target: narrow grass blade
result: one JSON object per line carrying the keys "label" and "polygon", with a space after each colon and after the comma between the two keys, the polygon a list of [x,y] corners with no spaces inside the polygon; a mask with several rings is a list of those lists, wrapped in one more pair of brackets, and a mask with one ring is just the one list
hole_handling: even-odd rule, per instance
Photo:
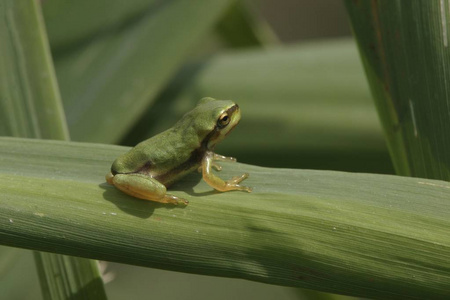
{"label": "narrow grass blade", "polygon": [[450,183],[441,181],[385,175],[357,174],[338,172],[264,168],[233,163],[226,163],[220,176],[226,178],[245,172],[252,174],[245,184],[255,187],[253,193],[237,192],[215,193],[195,173],[171,188],[173,194],[190,199],[190,205],[184,208],[162,205],[129,197],[103,181],[114,158],[128,149],[124,147],[82,143],[0,138],[0,200],[0,240],[3,244],[138,265],[192,273],[241,278],[280,285],[302,287],[337,293],[381,299],[408,298],[414,299],[450,297],[450,205],[449,201]]}
{"label": "narrow grass blade", "polygon": [[37,12],[38,7],[36,1],[27,0],[21,1],[5,0],[0,2],[0,131],[0,135],[11,135],[21,137],[30,137],[60,139],[68,139],[68,133],[52,62],[44,28],[41,17]]}
{"label": "narrow grass blade", "polygon": [[[44,299],[90,299],[94,300],[99,299],[106,299],[106,295],[101,275],[95,261],[71,256],[61,255],[57,255],[49,253],[35,252],[35,257],[38,267],[39,276],[41,279],[41,286]],[[56,280],[57,284],[54,283]]]}
{"label": "narrow grass blade", "polygon": [[346,4],[368,78],[386,134],[390,151],[398,174],[439,179],[450,181],[450,50],[449,46],[450,32],[450,7],[448,1],[354,1],[346,0]]}

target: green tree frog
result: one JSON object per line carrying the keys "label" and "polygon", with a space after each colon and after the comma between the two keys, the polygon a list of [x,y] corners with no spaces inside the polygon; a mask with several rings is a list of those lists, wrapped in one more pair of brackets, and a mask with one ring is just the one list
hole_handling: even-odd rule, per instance
{"label": "green tree frog", "polygon": [[242,181],[249,177],[248,173],[233,177],[229,180],[225,181],[213,174],[212,169],[219,171],[223,168],[215,161],[225,161],[236,162],[235,158],[222,156],[212,152],[217,143],[224,139],[239,122],[241,116],[239,106],[230,100],[216,100],[212,98],[202,98],[194,109],[187,113],[171,128],[140,143],[126,153],[118,157],[112,164],[111,171],[106,176],[106,181],[127,194],[142,199],[178,205],[180,203],[187,205],[189,201],[167,193],[167,187],[187,174],[195,170],[199,170],[205,182],[215,189],[222,192],[234,190],[253,191],[250,187],[239,185]]}

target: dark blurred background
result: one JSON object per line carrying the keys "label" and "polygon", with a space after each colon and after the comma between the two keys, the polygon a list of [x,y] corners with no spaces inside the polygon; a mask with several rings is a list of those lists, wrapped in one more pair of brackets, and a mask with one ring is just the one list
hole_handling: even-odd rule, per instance
{"label": "dark blurred background", "polygon": [[257,8],[266,19],[282,43],[295,43],[313,39],[350,36],[351,32],[347,19],[345,9],[341,1],[336,1],[318,0],[314,1],[306,0],[286,0],[280,1],[261,0],[257,1],[253,1],[253,5]]}

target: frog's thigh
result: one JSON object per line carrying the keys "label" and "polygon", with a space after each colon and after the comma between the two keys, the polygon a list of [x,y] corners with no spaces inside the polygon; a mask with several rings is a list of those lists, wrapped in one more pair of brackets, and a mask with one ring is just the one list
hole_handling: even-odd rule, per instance
{"label": "frog's thigh", "polygon": [[170,195],[166,195],[166,187],[161,183],[151,177],[140,174],[116,174],[113,179],[113,183],[117,188],[126,193],[137,198],[154,201],[165,203],[171,203],[178,204],[177,197]]}

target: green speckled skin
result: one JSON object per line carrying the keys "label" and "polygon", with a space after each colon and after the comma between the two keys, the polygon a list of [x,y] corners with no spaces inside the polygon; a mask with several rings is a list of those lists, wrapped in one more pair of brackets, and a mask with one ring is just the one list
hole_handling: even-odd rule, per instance
{"label": "green speckled skin", "polygon": [[240,114],[239,110],[233,114],[230,124],[230,128],[224,133],[217,129],[216,124],[217,120],[220,115],[234,106],[238,107],[233,101],[225,100],[216,100],[212,98],[203,98],[194,109],[187,113],[171,128],[140,143],[126,153],[116,159],[112,165],[111,172],[113,175],[138,173],[152,177],[167,187],[188,173],[200,167],[202,159],[206,151],[212,150],[217,143],[225,137],[240,120]]}

